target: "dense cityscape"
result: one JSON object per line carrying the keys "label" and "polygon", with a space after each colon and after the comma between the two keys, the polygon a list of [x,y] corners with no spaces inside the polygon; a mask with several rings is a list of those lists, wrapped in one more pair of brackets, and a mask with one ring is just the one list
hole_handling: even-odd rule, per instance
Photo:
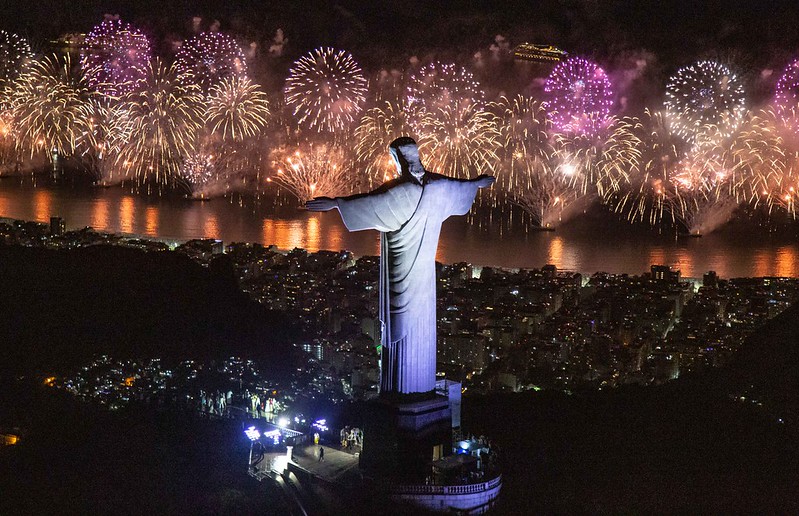
{"label": "dense cityscape", "polygon": [[[681,278],[680,271],[657,263],[640,275],[596,273],[588,276],[547,265],[540,269],[510,270],[464,264],[438,264],[438,376],[462,383],[464,393],[485,394],[492,392],[555,389],[565,392],[615,387],[627,384],[660,384],[686,374],[724,365],[754,331],[793,304],[799,294],[799,280],[791,278],[720,278],[711,270],[701,278]],[[231,358],[219,364],[198,364],[189,359],[172,367],[161,363],[159,357],[138,357],[122,362],[103,355],[72,377],[65,371],[40,371],[51,384],[115,409],[135,398],[161,403],[165,400],[203,408],[200,393],[218,389],[231,404],[234,389],[238,407],[244,407],[256,392],[266,401],[274,389],[280,406],[291,406],[292,401],[322,397],[336,404],[348,400],[365,400],[377,397],[379,328],[377,309],[377,257],[355,257],[349,252],[286,250],[246,243],[225,244],[217,240],[196,240],[178,244],[95,232],[89,228],[66,232],[63,219],[55,218],[48,224],[8,220],[0,225],[3,244],[71,250],[85,246],[112,245],[184,254],[207,268],[218,257],[229,259],[240,287],[261,304],[295,322],[302,330],[302,339],[292,343],[307,355],[308,364],[287,384],[266,379],[249,358]]]}

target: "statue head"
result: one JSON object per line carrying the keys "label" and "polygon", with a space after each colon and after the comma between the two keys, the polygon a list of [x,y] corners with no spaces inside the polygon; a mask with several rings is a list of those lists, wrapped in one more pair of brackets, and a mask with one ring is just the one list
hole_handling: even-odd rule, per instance
{"label": "statue head", "polygon": [[425,170],[420,160],[417,144],[413,138],[404,136],[393,140],[389,146],[389,150],[397,168],[398,173],[402,176],[411,175],[417,182],[421,183]]}

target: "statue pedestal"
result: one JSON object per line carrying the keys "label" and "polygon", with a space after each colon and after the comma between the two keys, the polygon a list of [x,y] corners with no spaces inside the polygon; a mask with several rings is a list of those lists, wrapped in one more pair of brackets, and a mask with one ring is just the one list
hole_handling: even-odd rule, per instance
{"label": "statue pedestal", "polygon": [[422,482],[431,471],[430,463],[434,460],[451,454],[452,442],[451,414],[448,398],[440,396],[433,396],[427,400],[408,402],[392,402],[384,400],[375,401],[369,405],[366,419],[365,417],[363,450],[360,456],[360,467],[365,476],[383,480],[394,479]]}

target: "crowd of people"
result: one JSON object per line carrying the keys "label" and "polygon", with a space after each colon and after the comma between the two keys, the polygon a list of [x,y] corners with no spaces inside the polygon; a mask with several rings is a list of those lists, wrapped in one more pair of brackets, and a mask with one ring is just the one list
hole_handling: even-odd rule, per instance
{"label": "crowd of people", "polygon": [[340,430],[340,438],[341,446],[344,450],[348,450],[352,451],[362,446],[363,440],[363,432],[360,428],[346,426]]}

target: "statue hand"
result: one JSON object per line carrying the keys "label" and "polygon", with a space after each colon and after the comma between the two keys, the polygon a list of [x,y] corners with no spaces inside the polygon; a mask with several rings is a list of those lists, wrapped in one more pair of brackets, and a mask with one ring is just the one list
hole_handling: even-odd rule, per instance
{"label": "statue hand", "polygon": [[493,176],[483,174],[474,180],[478,185],[478,187],[483,188],[490,186],[495,182],[496,178]]}
{"label": "statue hand", "polygon": [[335,199],[327,197],[319,197],[310,200],[306,202],[305,207],[310,211],[328,211],[332,209],[337,207],[337,202]]}

